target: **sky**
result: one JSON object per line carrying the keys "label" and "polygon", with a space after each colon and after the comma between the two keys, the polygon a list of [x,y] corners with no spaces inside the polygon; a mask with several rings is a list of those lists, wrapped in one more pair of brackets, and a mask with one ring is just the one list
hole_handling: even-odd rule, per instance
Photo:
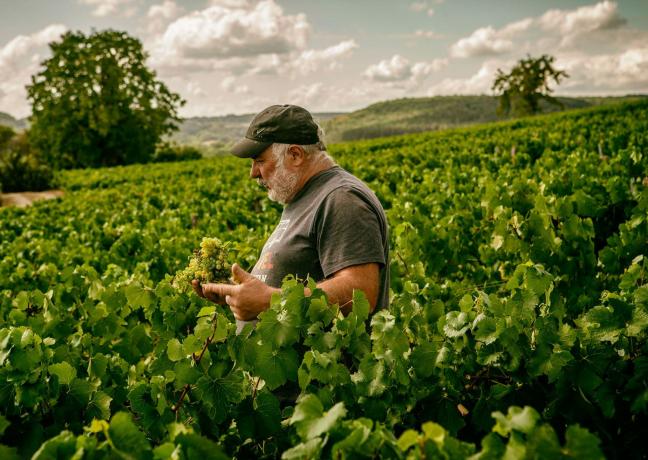
{"label": "sky", "polygon": [[295,103],[316,112],[357,110],[375,102],[394,98],[463,94],[489,94],[497,69],[508,71],[519,59],[547,54],[556,57],[555,67],[566,71],[570,77],[555,88],[555,95],[614,95],[648,93],[648,0],[589,1],[571,0],[300,0],[0,0],[0,110],[21,119],[31,112],[24,87],[50,55],[48,43],[58,40],[65,31],[122,30],[140,39],[149,56],[147,64],[167,86],[187,101],[180,111],[182,116],[208,116],[257,112],[272,104]]}

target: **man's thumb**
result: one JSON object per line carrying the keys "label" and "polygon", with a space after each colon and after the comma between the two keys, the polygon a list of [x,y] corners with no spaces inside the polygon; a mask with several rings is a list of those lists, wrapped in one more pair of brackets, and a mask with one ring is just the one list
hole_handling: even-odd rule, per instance
{"label": "man's thumb", "polygon": [[235,264],[232,265],[232,274],[233,278],[236,282],[241,283],[248,279],[253,277],[254,276],[242,269],[239,265],[235,263]]}

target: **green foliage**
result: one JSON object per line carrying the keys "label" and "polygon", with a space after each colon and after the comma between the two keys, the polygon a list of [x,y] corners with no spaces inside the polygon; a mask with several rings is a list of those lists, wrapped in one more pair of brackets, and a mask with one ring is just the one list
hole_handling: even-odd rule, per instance
{"label": "green foliage", "polygon": [[500,102],[498,112],[507,114],[512,111],[516,115],[530,115],[538,113],[541,109],[540,102],[545,101],[555,105],[561,105],[561,102],[550,95],[552,90],[549,86],[551,79],[558,85],[562,79],[570,77],[565,71],[553,68],[554,56],[543,55],[538,58],[533,58],[529,56],[525,59],[520,59],[508,74],[499,69],[491,89],[501,93],[499,97]]}
{"label": "green foliage", "polygon": [[15,136],[15,131],[10,127],[0,125],[0,149],[4,150],[7,146],[8,145],[10,140]]}
{"label": "green foliage", "polygon": [[156,145],[162,136],[174,130],[178,119],[177,108],[182,102],[178,95],[171,92],[145,65],[147,56],[138,40],[123,32],[108,30],[86,34],[80,32],[66,32],[60,41],[49,43],[53,55],[42,63],[43,69],[33,77],[27,89],[32,108],[30,141],[48,163],[56,167],[91,167],[146,162],[153,157]]}
{"label": "green foliage", "polygon": [[5,192],[39,191],[51,188],[54,183],[54,174],[51,168],[43,162],[41,158],[31,149],[27,134],[23,132],[16,134],[12,129],[0,126],[0,178],[1,190]]}
{"label": "green foliage", "polygon": [[178,145],[166,142],[157,146],[153,161],[158,162],[166,162],[183,161],[201,159],[203,156],[200,151],[196,147],[184,145]]}
{"label": "green foliage", "polygon": [[288,277],[257,325],[238,335],[230,311],[174,289],[172,279],[205,235],[228,239],[245,269],[252,265],[281,213],[247,177],[248,165],[234,158],[63,172],[66,198],[25,209],[0,209],[0,423],[2,454],[41,458],[68,457],[115,458],[126,452],[134,458],[435,458],[575,458],[630,457],[643,450],[643,428],[648,422],[648,287],[646,281],[648,241],[648,136],[648,113],[645,102],[465,129],[336,145],[331,151],[341,164],[367,182],[384,203],[391,226],[391,308],[369,315],[368,303],[360,293],[354,294],[353,311],[345,317],[310,280],[311,296],[305,296],[304,283]]}

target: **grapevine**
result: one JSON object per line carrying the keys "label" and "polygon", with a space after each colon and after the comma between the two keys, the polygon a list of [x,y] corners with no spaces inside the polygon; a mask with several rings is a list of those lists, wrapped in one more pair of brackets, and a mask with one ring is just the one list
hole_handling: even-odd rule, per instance
{"label": "grapevine", "polygon": [[[0,208],[0,458],[209,458],[503,458],[642,458],[648,421],[648,149],[648,105],[646,101],[475,127],[333,145],[330,152],[339,164],[369,184],[385,207],[390,227],[390,308],[369,314],[368,303],[358,294],[347,317],[331,307],[313,282],[306,297],[303,284],[288,278],[256,325],[237,336],[230,311],[191,294],[191,281],[228,282],[231,261],[252,266],[282,213],[248,177],[247,167],[234,158],[61,172],[64,198],[22,209]],[[203,235],[227,235],[228,242],[212,238]]]}

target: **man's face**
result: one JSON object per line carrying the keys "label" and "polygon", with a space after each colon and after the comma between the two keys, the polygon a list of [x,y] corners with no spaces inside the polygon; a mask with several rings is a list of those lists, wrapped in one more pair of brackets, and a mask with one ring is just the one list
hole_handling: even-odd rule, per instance
{"label": "man's face", "polygon": [[285,160],[285,154],[279,159],[275,159],[271,145],[263,153],[253,160],[250,173],[250,177],[257,180],[259,184],[265,187],[268,191],[268,196],[272,201],[276,201],[282,204],[287,204],[295,194],[300,175],[299,170],[289,168]]}

